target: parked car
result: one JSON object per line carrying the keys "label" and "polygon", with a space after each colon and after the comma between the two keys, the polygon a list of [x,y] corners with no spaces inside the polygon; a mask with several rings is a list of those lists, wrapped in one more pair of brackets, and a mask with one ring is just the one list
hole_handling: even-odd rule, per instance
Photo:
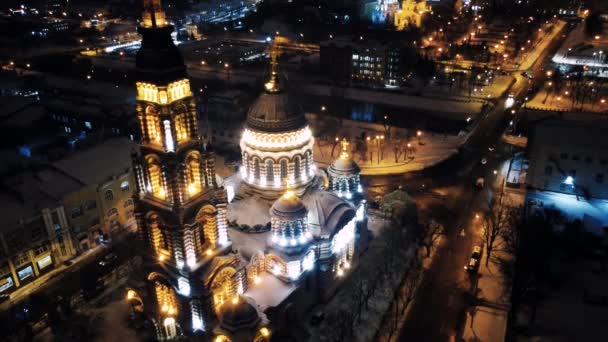
{"label": "parked car", "polygon": [[467,270],[467,272],[473,273],[477,271],[479,264],[479,259],[474,258],[470,258],[469,263],[465,266],[465,270]]}
{"label": "parked car", "polygon": [[112,253],[110,253],[103,257],[103,258],[99,263],[100,266],[108,266],[114,263],[118,258],[116,254]]}
{"label": "parked car", "polygon": [[475,246],[473,249],[471,256],[471,258],[480,260],[479,259],[481,258],[481,246]]}

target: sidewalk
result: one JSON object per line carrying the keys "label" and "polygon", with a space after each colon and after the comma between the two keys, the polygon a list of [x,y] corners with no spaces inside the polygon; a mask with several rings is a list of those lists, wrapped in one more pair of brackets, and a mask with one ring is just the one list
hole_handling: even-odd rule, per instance
{"label": "sidewalk", "polygon": [[65,271],[75,272],[86,264],[86,261],[94,258],[99,253],[104,250],[103,246],[99,245],[75,258],[72,265],[67,266],[63,264],[58,265],[56,268],[41,276],[32,282],[19,288],[10,294],[10,299],[0,304],[0,311],[3,311],[18,303],[33,293],[53,284],[61,279]]}
{"label": "sidewalk", "polygon": [[[477,275],[477,279],[473,293],[475,299],[476,305],[469,308],[466,317],[466,321],[462,336],[462,341],[503,342],[505,339],[509,312],[511,304],[510,299],[511,290],[510,285],[506,282],[497,260],[499,259],[507,262],[512,260],[512,255],[506,252],[495,249],[492,253],[492,258],[486,267],[486,256],[483,254]],[[508,171],[509,161],[507,161],[498,169],[499,171],[492,185],[495,192],[502,187],[504,178]],[[482,231],[478,229],[477,238],[478,241],[483,241]],[[494,245],[500,245],[500,235]]]}

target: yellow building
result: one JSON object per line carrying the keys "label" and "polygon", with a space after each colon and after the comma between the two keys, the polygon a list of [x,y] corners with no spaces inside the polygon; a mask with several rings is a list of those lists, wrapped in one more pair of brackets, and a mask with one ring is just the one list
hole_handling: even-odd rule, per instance
{"label": "yellow building", "polygon": [[405,30],[409,26],[420,27],[422,23],[422,19],[425,13],[429,12],[429,8],[426,3],[426,0],[403,0],[401,7],[394,15],[394,24],[397,30]]}
{"label": "yellow building", "polygon": [[0,192],[0,214],[4,220],[0,230],[0,294],[9,293],[37,280],[40,276],[60,265],[64,261],[73,257],[76,253],[71,242],[71,234],[61,201],[62,196],[67,192],[77,190],[80,185],[75,181],[51,168],[44,168],[40,170],[23,172],[5,181]]}
{"label": "yellow building", "polygon": [[56,169],[76,180],[82,185],[79,189],[64,196],[64,205],[75,243],[80,251],[86,250],[110,238],[119,236],[129,231],[136,231],[134,212],[133,195],[135,186],[131,165],[130,151],[136,146],[126,138],[117,138],[108,140],[88,149],[76,153],[53,164]]}

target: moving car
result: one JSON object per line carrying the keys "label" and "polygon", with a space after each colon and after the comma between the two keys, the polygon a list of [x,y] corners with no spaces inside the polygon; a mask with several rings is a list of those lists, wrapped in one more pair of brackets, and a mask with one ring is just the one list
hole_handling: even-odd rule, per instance
{"label": "moving car", "polygon": [[465,267],[465,268],[467,271],[468,272],[473,273],[477,271],[479,264],[479,259],[474,258],[470,258],[469,262]]}
{"label": "moving car", "polygon": [[471,258],[478,259],[478,261],[481,257],[481,246],[475,246],[473,249],[471,256]]}

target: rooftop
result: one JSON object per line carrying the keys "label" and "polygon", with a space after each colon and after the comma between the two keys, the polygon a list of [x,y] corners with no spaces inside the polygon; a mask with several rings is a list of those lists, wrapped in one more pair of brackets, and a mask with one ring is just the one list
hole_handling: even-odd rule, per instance
{"label": "rooftop", "polygon": [[38,171],[28,170],[7,179],[2,185],[0,192],[0,213],[4,223],[3,227],[11,227],[17,224],[20,220],[29,218],[38,215],[42,209],[57,206],[63,196],[73,191],[80,189],[82,185],[79,181],[62,172],[51,167],[45,167]]}
{"label": "rooftop", "polygon": [[132,148],[135,148],[135,144],[126,138],[113,138],[105,141],[93,147],[74,154],[53,164],[56,168],[78,180],[84,184],[98,184],[104,182],[114,176],[117,176],[129,170],[132,164],[131,155]]}

